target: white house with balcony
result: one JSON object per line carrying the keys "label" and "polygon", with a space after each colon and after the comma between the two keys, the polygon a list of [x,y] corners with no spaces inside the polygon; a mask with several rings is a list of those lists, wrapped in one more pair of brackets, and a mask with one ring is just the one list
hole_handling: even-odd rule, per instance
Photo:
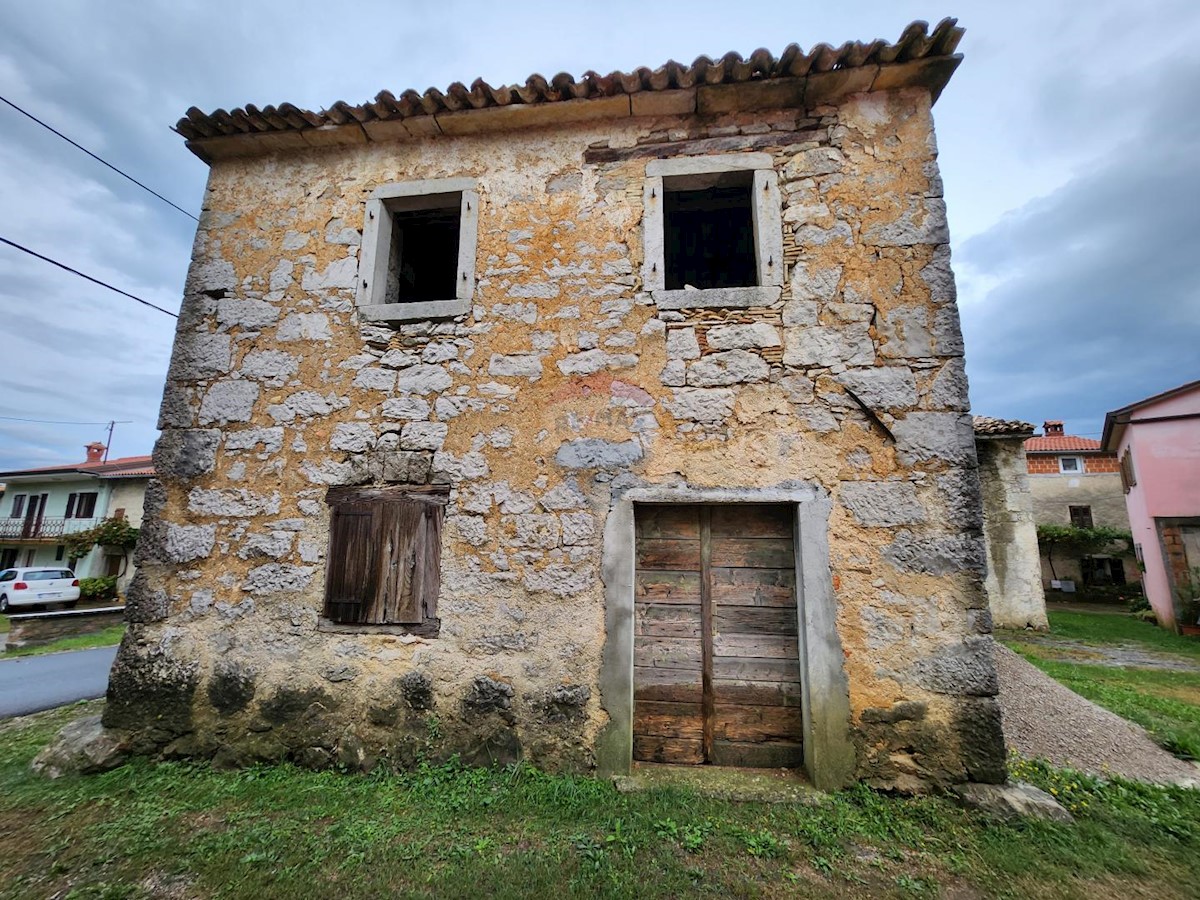
{"label": "white house with balcony", "polygon": [[0,569],[58,564],[71,567],[79,578],[118,575],[118,588],[123,590],[133,575],[132,563],[124,555],[98,546],[77,561],[69,558],[63,536],[92,528],[106,518],[124,518],[136,527],[140,527],[145,490],[154,473],[151,456],[139,456],[105,460],[106,446],[97,442],[88,445],[86,462],[0,473],[5,489],[0,505]]}

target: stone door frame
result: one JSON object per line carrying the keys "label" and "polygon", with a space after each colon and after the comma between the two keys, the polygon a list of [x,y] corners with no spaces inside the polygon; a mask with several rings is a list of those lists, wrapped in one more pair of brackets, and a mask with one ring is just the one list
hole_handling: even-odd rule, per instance
{"label": "stone door frame", "polygon": [[598,775],[628,774],[632,763],[634,691],[634,593],[636,552],[635,504],[717,504],[786,503],[795,506],[794,530],[804,757],[806,772],[816,787],[823,790],[839,788],[852,781],[857,764],[849,733],[850,715],[848,684],[840,639],[836,629],[836,605],[829,562],[828,524],[832,503],[825,491],[811,485],[790,485],[785,487],[745,489],[677,486],[632,488],[614,497],[604,528],[602,571],[604,585],[606,638],[602,655],[600,677],[601,702],[610,719],[597,739],[596,756]]}

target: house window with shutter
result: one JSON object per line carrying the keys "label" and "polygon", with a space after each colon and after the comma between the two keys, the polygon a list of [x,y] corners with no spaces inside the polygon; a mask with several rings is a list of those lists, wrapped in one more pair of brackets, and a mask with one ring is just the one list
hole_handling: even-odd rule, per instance
{"label": "house window with shutter", "polygon": [[328,498],[331,513],[324,613],[326,620],[339,625],[391,625],[426,631],[437,629],[437,600],[440,587],[440,558],[442,523],[449,490],[408,486],[332,490]]}

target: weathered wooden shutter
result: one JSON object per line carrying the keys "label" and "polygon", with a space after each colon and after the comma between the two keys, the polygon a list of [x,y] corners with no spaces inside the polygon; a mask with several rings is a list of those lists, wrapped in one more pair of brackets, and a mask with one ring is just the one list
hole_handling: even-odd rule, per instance
{"label": "weathered wooden shutter", "polygon": [[375,527],[375,504],[368,502],[343,502],[335,505],[332,510],[328,565],[326,580],[326,614],[333,622],[348,623],[365,623],[371,606],[376,599],[379,567]]}
{"label": "weathered wooden shutter", "polygon": [[377,535],[380,542],[380,588],[369,621],[390,624],[419,624],[422,620],[420,598],[416,584],[419,552],[423,547],[423,504],[409,499],[391,499],[379,502],[377,507],[378,523]]}
{"label": "weathered wooden shutter", "polygon": [[74,493],[70,493],[68,497],[65,518],[69,519],[73,517],[78,494]]}

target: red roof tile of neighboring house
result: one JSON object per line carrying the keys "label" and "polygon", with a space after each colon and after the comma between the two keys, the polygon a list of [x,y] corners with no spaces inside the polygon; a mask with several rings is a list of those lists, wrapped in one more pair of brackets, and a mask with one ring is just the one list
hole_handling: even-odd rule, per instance
{"label": "red roof tile of neighboring house", "polygon": [[1101,444],[1098,440],[1072,435],[1054,435],[1050,436],[1037,436],[1029,438],[1025,441],[1025,451],[1034,453],[1041,452],[1048,453],[1073,451],[1080,452],[1100,452]]}
{"label": "red roof tile of neighboring house", "polygon": [[155,473],[151,456],[131,456],[96,462],[87,462],[11,471],[0,473],[0,477],[13,477],[43,474],[67,474],[71,473],[92,474],[98,477],[153,477]]}

